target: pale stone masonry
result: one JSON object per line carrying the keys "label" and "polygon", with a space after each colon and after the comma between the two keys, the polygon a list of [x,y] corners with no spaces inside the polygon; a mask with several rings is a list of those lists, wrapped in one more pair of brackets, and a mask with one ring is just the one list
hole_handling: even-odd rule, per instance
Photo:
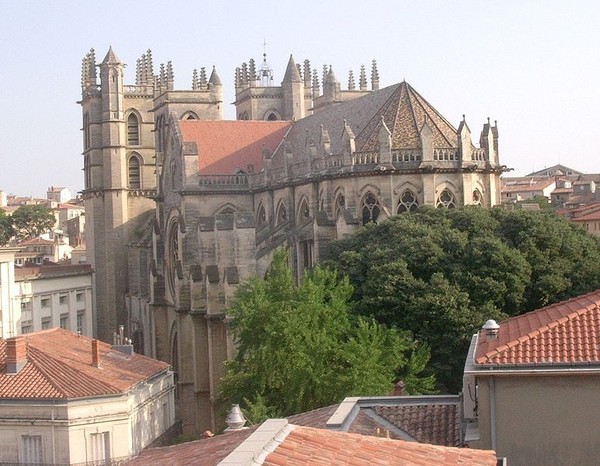
{"label": "pale stone masonry", "polygon": [[380,89],[377,65],[372,63],[370,86],[363,66],[356,85],[352,74],[344,91],[330,66],[323,69],[322,79],[306,59],[301,67],[290,57],[281,86],[274,85],[274,74],[265,59],[259,68],[252,60],[235,70],[235,101],[237,121],[223,121],[222,83],[214,67],[208,78],[205,68],[194,72],[191,91],[173,90],[173,68],[169,61],[155,76],[149,50],[136,63],[136,85],[123,84],[123,65],[111,48],[100,65],[99,83],[93,50],[84,58],[82,77],[85,191],[89,257],[96,272],[97,336],[109,341],[118,324],[125,324],[139,352],[170,362],[176,371],[184,431],[214,430],[219,426],[218,383],[224,372],[223,361],[235,354],[226,311],[241,280],[266,273],[275,247],[287,247],[291,266],[299,280],[303,271],[321,260],[330,241],[348,235],[367,222],[378,222],[421,205],[449,208],[470,205],[490,207],[500,203],[499,176],[506,168],[499,163],[497,124],[484,123],[477,148],[465,119],[455,128],[407,82]]}

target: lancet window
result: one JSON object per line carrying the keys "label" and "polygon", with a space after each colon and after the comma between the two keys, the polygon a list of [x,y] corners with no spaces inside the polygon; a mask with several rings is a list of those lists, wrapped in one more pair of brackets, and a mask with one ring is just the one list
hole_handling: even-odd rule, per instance
{"label": "lancet window", "polygon": [[378,219],[381,212],[379,202],[375,195],[369,191],[363,198],[361,213],[362,212],[362,224],[372,223],[376,223]]}

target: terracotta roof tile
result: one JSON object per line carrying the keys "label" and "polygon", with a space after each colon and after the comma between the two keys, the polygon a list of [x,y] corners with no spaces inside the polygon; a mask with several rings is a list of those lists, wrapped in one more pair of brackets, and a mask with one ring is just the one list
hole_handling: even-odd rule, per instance
{"label": "terracotta roof tile", "polygon": [[263,464],[267,466],[284,465],[292,466],[309,465],[407,465],[419,465],[426,466],[479,464],[484,465],[496,465],[496,457],[493,451],[447,447],[354,434],[296,426],[276,449],[267,456]]}
{"label": "terracotta roof tile", "polygon": [[587,362],[600,362],[600,290],[593,292],[506,320],[500,323],[497,338],[488,341],[484,332],[480,331],[474,361],[479,364],[558,364],[567,364]]}
{"label": "terracotta roof tile", "polygon": [[198,169],[200,174],[209,175],[221,174],[225,175],[232,174],[238,169],[247,171],[249,164],[253,166],[255,172],[259,172],[263,166],[262,152],[266,147],[272,154],[282,140],[292,123],[285,121],[214,121],[184,120],[179,122],[184,143],[196,143],[198,154]]}
{"label": "terracotta roof tile", "polygon": [[27,347],[27,364],[16,374],[7,374],[6,357],[6,340],[0,340],[0,399],[68,399],[124,393],[134,386],[168,369],[169,364],[140,355],[128,355],[112,349],[111,345],[99,341],[100,355],[100,366],[96,367],[91,364],[92,355],[91,339],[59,328],[18,336],[25,340]]}
{"label": "terracotta roof tile", "polygon": [[216,465],[228,455],[254,432],[257,426],[235,432],[231,432],[205,439],[185,443],[166,447],[152,448],[143,451],[136,457],[126,462],[125,466],[139,466],[158,465],[179,466],[200,465],[211,466]]}

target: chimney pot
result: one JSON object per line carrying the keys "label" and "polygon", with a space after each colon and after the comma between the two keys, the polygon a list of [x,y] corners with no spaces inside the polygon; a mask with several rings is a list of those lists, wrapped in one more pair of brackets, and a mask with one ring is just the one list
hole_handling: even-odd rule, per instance
{"label": "chimney pot", "polygon": [[495,320],[491,319],[490,319],[483,325],[482,329],[485,330],[486,337],[488,341],[497,338],[498,332],[500,327]]}
{"label": "chimney pot", "polygon": [[228,427],[225,431],[230,431],[239,430],[243,429],[246,422],[244,417],[238,404],[233,404],[230,412],[226,420]]}

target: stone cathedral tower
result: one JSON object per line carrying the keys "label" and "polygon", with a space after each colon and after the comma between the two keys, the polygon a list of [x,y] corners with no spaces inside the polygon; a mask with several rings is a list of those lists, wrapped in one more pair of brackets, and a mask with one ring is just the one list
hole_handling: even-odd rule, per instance
{"label": "stone cathedral tower", "polygon": [[179,113],[183,119],[222,119],[222,84],[215,69],[207,81],[204,68],[194,73],[191,91],[177,91],[173,89],[174,76],[171,63],[160,64],[160,74],[154,75],[151,51],[147,51],[137,62],[135,85],[124,85],[123,65],[111,47],[103,61],[97,66],[93,48],[83,59],[82,74],[82,95],[84,163],[85,182],[83,194],[87,219],[87,242],[88,254],[95,271],[95,335],[105,341],[111,341],[119,325],[126,325],[128,335],[135,336],[129,326],[125,297],[130,293],[131,272],[128,268],[127,254],[128,246],[138,241],[144,226],[154,218],[157,178],[160,174],[160,158],[164,144],[165,122],[170,113]]}

